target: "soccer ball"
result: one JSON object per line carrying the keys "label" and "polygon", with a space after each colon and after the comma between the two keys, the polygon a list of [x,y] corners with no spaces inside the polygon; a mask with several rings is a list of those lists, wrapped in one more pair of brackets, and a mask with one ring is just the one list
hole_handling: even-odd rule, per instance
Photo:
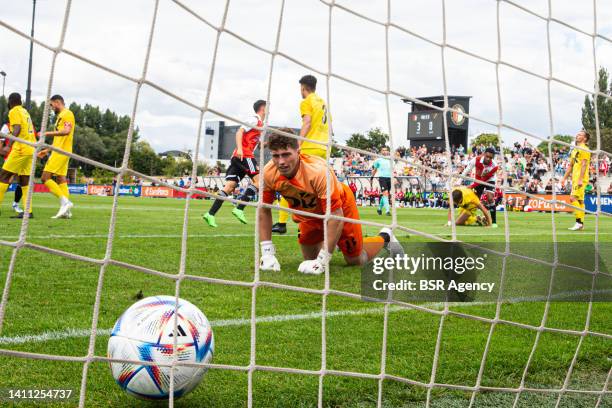
{"label": "soccer ball", "polygon": [[[180,298],[176,307],[176,297],[170,296],[155,296],[143,299],[134,304],[125,311],[114,325],[108,344],[108,357],[113,359],[146,361],[157,363],[171,363],[173,359],[175,308],[177,315],[177,348],[176,353],[177,361],[189,363],[207,363],[211,361],[214,347],[214,341],[212,329],[205,315],[196,306]],[[110,367],[114,378],[120,387],[130,395],[144,399],[168,399],[170,390],[170,367],[123,362],[111,362]],[[178,398],[192,391],[202,379],[206,371],[205,367],[176,366],[174,372],[174,397]]]}

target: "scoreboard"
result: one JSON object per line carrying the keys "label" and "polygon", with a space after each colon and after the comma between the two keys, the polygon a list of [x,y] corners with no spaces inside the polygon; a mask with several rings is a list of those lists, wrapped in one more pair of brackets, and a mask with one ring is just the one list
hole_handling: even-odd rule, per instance
{"label": "scoreboard", "polygon": [[433,111],[410,112],[408,119],[408,139],[444,139],[444,127],[443,112],[432,110]]}

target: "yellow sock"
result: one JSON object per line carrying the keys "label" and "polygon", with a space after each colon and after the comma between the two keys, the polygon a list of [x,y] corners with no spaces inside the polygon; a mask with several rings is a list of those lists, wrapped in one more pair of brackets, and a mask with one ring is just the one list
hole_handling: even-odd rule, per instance
{"label": "yellow sock", "polygon": [[[279,223],[283,223],[286,224],[289,218],[289,213],[286,211],[279,211]],[[279,205],[284,208],[288,208],[290,206],[289,205],[287,201],[284,197],[280,199]]]}
{"label": "yellow sock", "polygon": [[61,189],[57,183],[54,180],[50,179],[46,181],[45,181],[44,185],[45,184],[52,194],[59,198],[63,197],[63,193]]}
{"label": "yellow sock", "polygon": [[378,236],[367,237],[363,239],[364,245],[363,247],[368,255],[368,259],[371,259],[378,254],[384,245],[384,240],[381,236],[377,235]]}
{"label": "yellow sock", "polygon": [[62,194],[65,198],[69,199],[70,195],[68,185],[67,183],[63,183],[59,184],[59,187],[62,192]]}
{"label": "yellow sock", "polygon": [[4,196],[9,187],[9,184],[3,183],[0,182],[0,203],[2,203],[3,199]]}
{"label": "yellow sock", "polygon": [[583,210],[579,210],[575,209],[574,213],[576,220],[578,220],[582,223],[584,223],[585,212],[584,211],[585,206],[584,201],[583,201],[575,200],[577,201],[572,201],[572,203],[571,204],[582,209]]}
{"label": "yellow sock", "polygon": [[[26,203],[27,201],[27,195],[29,190],[29,186],[27,185],[25,186],[21,186],[22,190],[23,198],[23,202]],[[32,206],[33,196],[29,206],[26,211],[29,213],[32,213]]]}

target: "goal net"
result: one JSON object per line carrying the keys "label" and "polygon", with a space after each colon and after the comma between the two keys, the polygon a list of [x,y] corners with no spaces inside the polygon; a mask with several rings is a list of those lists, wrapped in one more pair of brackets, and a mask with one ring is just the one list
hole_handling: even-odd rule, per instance
{"label": "goal net", "polygon": [[[26,360],[62,361],[81,365],[79,406],[91,405],[90,390],[96,390],[98,378],[90,374],[95,364],[111,360],[103,352],[109,328],[99,324],[104,302],[113,302],[104,295],[105,282],[111,268],[122,268],[171,283],[176,298],[184,296],[184,286],[195,282],[206,285],[211,294],[222,287],[241,288],[250,292],[246,330],[236,331],[246,344],[244,364],[225,363],[221,353],[230,352],[219,343],[219,355],[207,367],[213,372],[244,373],[246,389],[231,389],[236,405],[245,401],[249,407],[273,402],[258,402],[258,374],[276,373],[304,378],[291,383],[302,390],[312,380],[316,391],[308,406],[373,405],[377,406],[528,406],[546,403],[555,406],[606,406],[612,402],[609,386],[611,327],[601,322],[601,314],[610,311],[595,301],[598,276],[605,272],[600,251],[609,236],[610,214],[601,210],[601,197],[606,186],[596,185],[596,210],[586,210],[595,261],[588,272],[592,282],[585,300],[577,310],[569,306],[560,312],[581,314],[581,327],[549,320],[555,307],[554,272],[564,266],[568,246],[558,247],[560,222],[571,218],[563,214],[580,208],[560,198],[555,188],[545,197],[510,185],[504,155],[514,147],[508,142],[513,134],[548,144],[546,161],[553,163],[553,149],[568,149],[575,146],[555,138],[555,102],[550,94],[561,88],[596,100],[611,101],[609,89],[601,89],[597,78],[600,60],[596,47],[612,47],[612,39],[599,28],[605,24],[598,16],[610,5],[596,1],[579,7],[589,9],[589,25],[579,25],[555,16],[556,0],[539,9],[527,1],[490,0],[493,19],[482,24],[493,28],[494,49],[485,50],[455,42],[449,31],[449,1],[421,2],[418,6],[436,11],[426,24],[412,20],[408,25],[395,18],[394,8],[405,8],[403,2],[381,1],[374,7],[368,2],[312,1],[317,17],[324,19],[326,30],[312,33],[326,62],[312,65],[303,51],[281,45],[288,40],[288,27],[303,24],[291,34],[298,33],[305,42],[310,35],[307,17],[292,13],[297,1],[279,0],[276,16],[250,22],[253,27],[265,26],[274,32],[273,40],[264,45],[258,38],[242,34],[229,25],[233,13],[257,15],[258,2],[225,0],[216,19],[207,15],[206,7],[187,1],[151,1],[150,7],[140,10],[148,32],[142,60],[135,49],[129,64],[108,64],[67,46],[76,2],[67,0],[58,41],[30,35],[28,31],[0,17],[1,31],[33,42],[36,48],[50,54],[46,101],[59,90],[54,87],[60,56],[131,84],[134,96],[122,163],[103,163],[78,154],[64,152],[75,161],[118,174],[118,187],[126,176],[134,176],[187,195],[180,209],[180,254],[177,268],[154,267],[117,256],[130,246],[117,233],[128,230],[120,224],[130,222],[120,216],[123,203],[117,187],[113,197],[103,257],[91,257],[55,247],[52,241],[45,245],[30,239],[34,221],[25,216],[17,238],[0,240],[0,247],[9,250],[0,305],[0,355],[8,368]],[[360,103],[366,116],[369,102],[380,108],[395,169],[408,164],[419,174],[433,175],[448,194],[452,187],[478,181],[457,172],[448,130],[449,115],[461,115],[498,136],[497,152],[505,203],[514,193],[552,207],[545,224],[553,257],[546,262],[515,250],[513,239],[529,243],[530,235],[513,234],[514,213],[504,210],[497,231],[502,247],[501,286],[512,255],[546,266],[552,272],[549,285],[535,308],[537,315],[522,316],[523,308],[504,313],[504,305],[518,302],[503,297],[500,291],[498,300],[461,306],[451,302],[409,302],[390,299],[377,304],[380,309],[333,310],[339,299],[361,300],[358,274],[334,286],[338,274],[348,273],[328,266],[322,279],[307,284],[288,273],[282,279],[260,270],[260,237],[257,222],[247,232],[253,235],[252,275],[244,279],[225,278],[211,271],[221,268],[217,261],[207,262],[208,254],[194,254],[189,244],[205,235],[192,216],[198,196],[220,198],[212,193],[196,189],[195,185],[184,188],[132,169],[130,160],[142,94],[154,91],[182,108],[197,112],[199,125],[194,140],[194,159],[190,177],[195,180],[205,139],[205,122],[210,115],[247,126],[243,119],[214,104],[214,92],[231,92],[250,100],[260,99],[233,88],[231,80],[216,85],[220,67],[231,69],[220,54],[225,44],[247,59],[256,54],[266,62],[260,88],[267,102],[262,142],[275,132],[301,140],[305,139],[273,128],[272,122],[288,121],[292,114],[279,90],[296,84],[298,78],[288,77],[283,67],[295,67],[295,71],[318,76],[331,117],[347,101],[333,91],[351,88],[354,95],[363,96]],[[23,265],[40,261],[33,253],[80,261],[97,269],[90,328],[66,327],[72,331],[48,335],[45,342],[74,336],[88,339],[86,354],[46,353],[40,347],[29,347],[29,337],[7,333],[11,303],[15,301],[11,289],[22,278],[17,271]],[[173,89],[150,74],[157,69],[152,62],[152,48],[160,40],[158,32],[162,13],[180,11],[183,18],[195,19],[206,30],[213,52],[208,61],[209,68],[204,79],[209,84],[203,94],[189,90],[187,85]],[[271,364],[261,354],[272,349],[260,341],[261,322],[319,320],[320,326],[315,332],[320,337],[320,360],[314,369],[311,365]],[[406,114],[397,107],[402,99],[443,115],[444,147],[439,163],[415,161],[410,157],[395,154],[402,145]],[[442,107],[419,99],[420,96],[404,86],[395,87],[392,75],[402,75],[392,67],[393,49],[400,41],[418,41],[429,59],[423,64],[441,67]],[[450,71],[462,69],[456,63],[462,59],[475,61],[491,70],[493,80],[487,88],[495,115],[468,113],[449,105]],[[502,13],[522,13],[542,29],[544,69],[504,59]],[[391,205],[391,216],[381,221],[363,219],[359,222],[368,233],[389,226],[405,245],[411,239],[424,242],[481,242],[472,229],[466,235],[453,222],[445,232],[431,232],[423,223],[407,221],[398,205]],[[548,133],[546,136],[530,130],[512,112],[508,121],[503,88],[522,87],[521,80],[503,80],[504,73],[513,72],[526,79],[523,85],[538,84],[537,92],[543,91]],[[333,319],[366,316],[376,333],[375,350],[360,350],[379,359],[375,369],[358,367],[361,356],[338,353],[351,335],[339,335],[331,323]],[[558,26],[568,33],[568,41],[578,36],[592,48],[592,61],[579,61],[593,79],[574,78],[556,65],[551,31]],[[283,296],[316,295],[320,310],[266,317],[258,313],[270,290]],[[343,43],[336,38],[345,35],[334,28],[335,18],[378,30],[376,49],[360,48],[360,41],[372,41],[371,38],[352,38]],[[336,70],[336,58],[370,59],[381,67],[380,78],[366,78],[358,69]],[[370,159],[388,158],[380,153],[348,146],[330,129],[330,143],[323,144],[330,157],[337,148],[341,155],[356,154]],[[563,371],[557,382],[545,377],[551,368],[539,372],[548,352],[563,343]],[[599,103],[593,103],[595,123],[590,152],[595,164],[611,155],[603,149]],[[328,174],[326,213],[323,216],[326,237],[328,220],[357,221],[330,214],[330,174]],[[501,346],[507,354],[499,352],[497,338],[502,332],[522,345],[517,356],[512,356],[512,341]],[[485,325],[478,344],[464,343],[473,324]],[[469,372],[470,382],[450,382],[448,369]],[[244,203],[258,214],[263,207],[279,210],[280,206],[264,204],[260,194],[257,202]],[[409,352],[419,341],[428,343],[427,356]],[[34,177],[31,177],[26,199],[26,209],[34,197]],[[49,105],[44,106],[41,135],[48,129]],[[42,138],[31,146],[61,151]],[[197,53],[199,38],[182,38]],[[231,235],[221,237],[224,249],[233,246]],[[258,163],[266,163],[266,149],[260,149]],[[355,359],[356,363],[340,365],[336,358]],[[235,325],[233,320],[218,320],[219,327]],[[398,371],[397,359],[407,359],[406,368]],[[335,392],[356,394],[336,401]],[[409,313],[411,324],[394,316]],[[306,332],[300,340],[311,343],[312,335]],[[104,84],[87,84],[91,93]],[[390,194],[394,198],[399,187],[392,183]],[[459,211],[451,204],[450,211],[454,220]],[[115,392],[121,397],[130,398],[117,389],[101,391]],[[190,273],[196,261],[201,274]],[[175,356],[171,367],[184,365]],[[31,170],[33,176],[38,159],[34,156]],[[234,198],[221,198],[231,203],[242,203]],[[169,406],[175,406],[171,387]],[[422,27],[436,25],[440,32]],[[362,328],[345,328],[362,334]],[[238,89],[244,84],[234,77]],[[291,257],[300,257],[293,247]],[[370,385],[359,388],[359,380]],[[302,344],[306,353],[313,347]]]}

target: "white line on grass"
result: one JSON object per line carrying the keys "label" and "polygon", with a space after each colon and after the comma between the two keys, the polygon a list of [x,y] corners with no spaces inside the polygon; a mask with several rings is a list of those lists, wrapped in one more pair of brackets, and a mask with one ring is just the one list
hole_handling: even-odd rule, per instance
{"label": "white line on grass", "polygon": [[[73,338],[89,337],[91,333],[91,329],[68,329],[60,331],[50,331],[35,335],[26,335],[11,337],[0,337],[0,345],[22,344],[33,342],[40,342]],[[283,322],[297,320],[307,320],[318,319],[322,317],[322,312],[311,312],[311,313],[284,315],[278,315],[258,317],[255,323],[264,323]],[[350,316],[359,316],[371,314],[382,314],[384,310],[382,306],[379,308],[375,308],[355,310],[335,311],[330,311],[326,313],[327,317]],[[229,319],[210,321],[212,327],[219,327],[246,326],[251,324],[251,318],[247,319]],[[111,334],[112,329],[98,329],[96,333],[100,336],[107,336]],[[390,307],[389,311],[411,310],[405,308],[397,307]]]}
{"label": "white line on grass", "polygon": [[[50,234],[48,235],[29,235],[27,239],[71,239],[94,238],[108,238],[108,234]],[[162,238],[181,238],[182,234],[125,234],[123,235],[115,235],[115,238],[122,239]],[[251,237],[254,234],[189,234],[187,238],[196,238]],[[595,232],[570,232],[558,231],[555,235],[577,235],[575,236],[595,235]],[[493,233],[489,234],[475,233],[460,233],[457,237],[468,236],[504,236],[504,233]],[[533,233],[511,233],[510,236],[547,236],[553,234],[545,234],[541,232],[535,232]],[[0,239],[8,240],[13,239],[18,239],[19,235],[0,235]],[[296,237],[296,234],[285,234],[281,235],[275,235],[276,238],[281,237]],[[432,233],[439,236],[451,235],[446,232]],[[612,232],[599,232],[598,235],[612,235]],[[398,238],[402,238],[403,235],[398,235]]]}
{"label": "white line on grass", "polygon": [[[93,238],[108,238],[108,234],[69,234],[65,235],[59,234],[51,234],[49,235],[34,235],[26,237],[29,239],[70,239]],[[123,238],[127,239],[146,238],[181,238],[182,234],[127,234],[125,235],[115,235],[115,238],[121,239]],[[232,237],[253,237],[253,234],[189,234],[187,238],[209,238]],[[17,239],[20,237],[16,235],[6,235],[4,236],[0,235],[0,239]],[[277,237],[296,237],[296,234],[286,234],[274,236]]]}
{"label": "white line on grass", "polygon": [[[50,331],[39,334],[4,337],[0,336],[0,346],[67,339],[90,337],[91,329],[67,329],[59,331]],[[307,313],[265,316],[255,318],[257,323],[273,323],[302,320],[314,320],[322,317],[321,311]],[[377,308],[351,310],[331,311],[326,312],[326,318],[339,317],[373,315],[379,315],[385,313],[382,305]],[[251,325],[251,318],[247,319],[227,319],[210,321],[211,327],[224,327],[247,326]],[[505,300],[503,304],[509,304],[533,301],[546,301],[550,297],[544,296],[534,296],[532,297],[518,297]],[[483,302],[477,301],[466,303],[448,302],[449,307],[470,307],[496,304],[496,302]],[[550,296],[551,300],[583,295],[587,295],[591,292],[581,291],[570,291],[556,294]],[[441,309],[445,306],[443,302],[428,302],[419,306],[432,309]],[[388,312],[416,311],[408,307],[391,305]],[[97,329],[97,336],[109,336],[113,329]],[[593,291],[597,293],[612,294],[612,290],[605,289]]]}

